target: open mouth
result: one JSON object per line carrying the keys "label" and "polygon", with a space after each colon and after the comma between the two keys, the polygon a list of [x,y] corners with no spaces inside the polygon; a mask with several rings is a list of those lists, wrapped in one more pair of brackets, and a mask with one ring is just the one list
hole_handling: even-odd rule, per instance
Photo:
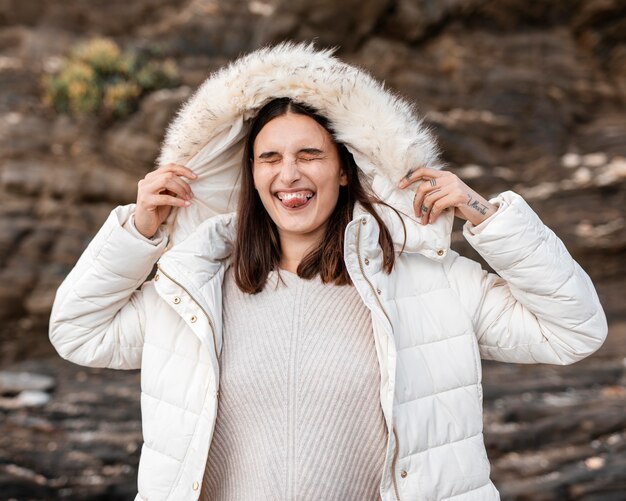
{"label": "open mouth", "polygon": [[283,192],[279,192],[274,195],[280,200],[282,206],[287,209],[292,210],[297,210],[302,209],[308,206],[311,199],[315,197],[315,193],[308,191],[304,191],[300,192],[288,193]]}

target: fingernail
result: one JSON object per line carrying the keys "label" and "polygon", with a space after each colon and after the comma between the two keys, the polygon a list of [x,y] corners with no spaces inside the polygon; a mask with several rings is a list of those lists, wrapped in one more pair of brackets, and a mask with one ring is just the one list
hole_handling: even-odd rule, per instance
{"label": "fingernail", "polygon": [[188,206],[192,203],[190,201],[185,201],[185,206]]}

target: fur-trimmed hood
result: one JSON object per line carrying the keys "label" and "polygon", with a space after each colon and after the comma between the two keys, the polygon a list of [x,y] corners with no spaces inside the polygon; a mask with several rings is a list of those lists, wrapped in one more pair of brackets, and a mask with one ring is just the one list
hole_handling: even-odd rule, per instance
{"label": "fur-trimmed hood", "polygon": [[[333,55],[337,48],[317,50],[312,42],[288,42],[267,46],[243,56],[210,75],[182,107],[168,127],[157,163],[158,168],[173,163],[186,165],[200,177],[191,182],[195,196],[190,207],[182,209],[174,207],[165,223],[171,236],[168,248],[183,240],[208,218],[236,211],[244,143],[250,120],[264,104],[276,97],[288,97],[312,106],[329,119],[335,130],[335,139],[345,144],[357,163],[363,184],[375,194],[402,213],[407,232],[406,252],[419,252],[436,259],[435,249],[449,248],[454,211],[443,212],[434,224],[422,225],[417,221],[412,206],[414,193],[419,183],[403,190],[396,188],[400,179],[418,167],[440,168],[437,146],[430,131],[418,116],[413,105],[386,88],[364,70],[343,62]],[[404,240],[404,232],[397,216],[386,207],[377,207],[399,249]],[[364,209],[355,206],[355,216]]]}

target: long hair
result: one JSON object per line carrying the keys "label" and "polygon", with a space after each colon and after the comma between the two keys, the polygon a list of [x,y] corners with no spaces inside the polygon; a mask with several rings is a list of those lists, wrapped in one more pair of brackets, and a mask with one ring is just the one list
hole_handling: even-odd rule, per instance
{"label": "long hair", "polygon": [[378,198],[366,192],[358,177],[358,168],[352,155],[343,144],[335,141],[335,135],[329,120],[308,105],[285,98],[276,98],[264,105],[252,120],[245,142],[241,185],[237,213],[237,230],[232,263],[236,284],[243,292],[256,293],[262,291],[270,271],[278,268],[281,256],[281,246],[277,227],[266,210],[254,186],[253,173],[253,147],[255,139],[263,127],[274,118],[290,113],[305,115],[314,119],[329,132],[338,151],[341,167],[347,175],[348,182],[346,186],[340,186],[337,203],[327,223],[324,235],[319,245],[305,256],[298,266],[296,275],[309,280],[319,274],[323,283],[333,282],[337,285],[352,285],[343,257],[344,249],[344,230],[352,219],[354,206],[357,201],[375,218],[380,227],[379,244],[383,252],[383,271],[391,273],[395,261],[394,246],[390,232],[373,207],[373,203],[381,203],[393,209],[402,222],[406,244],[406,229],[399,212]]}

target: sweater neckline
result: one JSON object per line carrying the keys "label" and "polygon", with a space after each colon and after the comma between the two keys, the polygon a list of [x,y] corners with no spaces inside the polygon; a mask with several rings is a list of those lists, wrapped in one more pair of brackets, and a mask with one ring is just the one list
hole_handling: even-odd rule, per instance
{"label": "sweater neckline", "polygon": [[274,269],[269,272],[274,278],[274,279],[278,281],[281,279],[287,282],[291,283],[304,284],[321,283],[320,275],[318,274],[315,278],[311,279],[306,279],[299,276],[298,274],[285,269],[279,268]]}
{"label": "sweater neckline", "polygon": [[280,268],[275,268],[273,271],[276,273],[287,274],[296,277],[300,278],[297,274],[286,269]]}
{"label": "sweater neckline", "polygon": [[286,278],[287,280],[296,281],[300,281],[305,280],[295,273],[285,269],[280,268],[276,268],[270,271],[270,273],[274,275],[277,279],[280,277]]}

